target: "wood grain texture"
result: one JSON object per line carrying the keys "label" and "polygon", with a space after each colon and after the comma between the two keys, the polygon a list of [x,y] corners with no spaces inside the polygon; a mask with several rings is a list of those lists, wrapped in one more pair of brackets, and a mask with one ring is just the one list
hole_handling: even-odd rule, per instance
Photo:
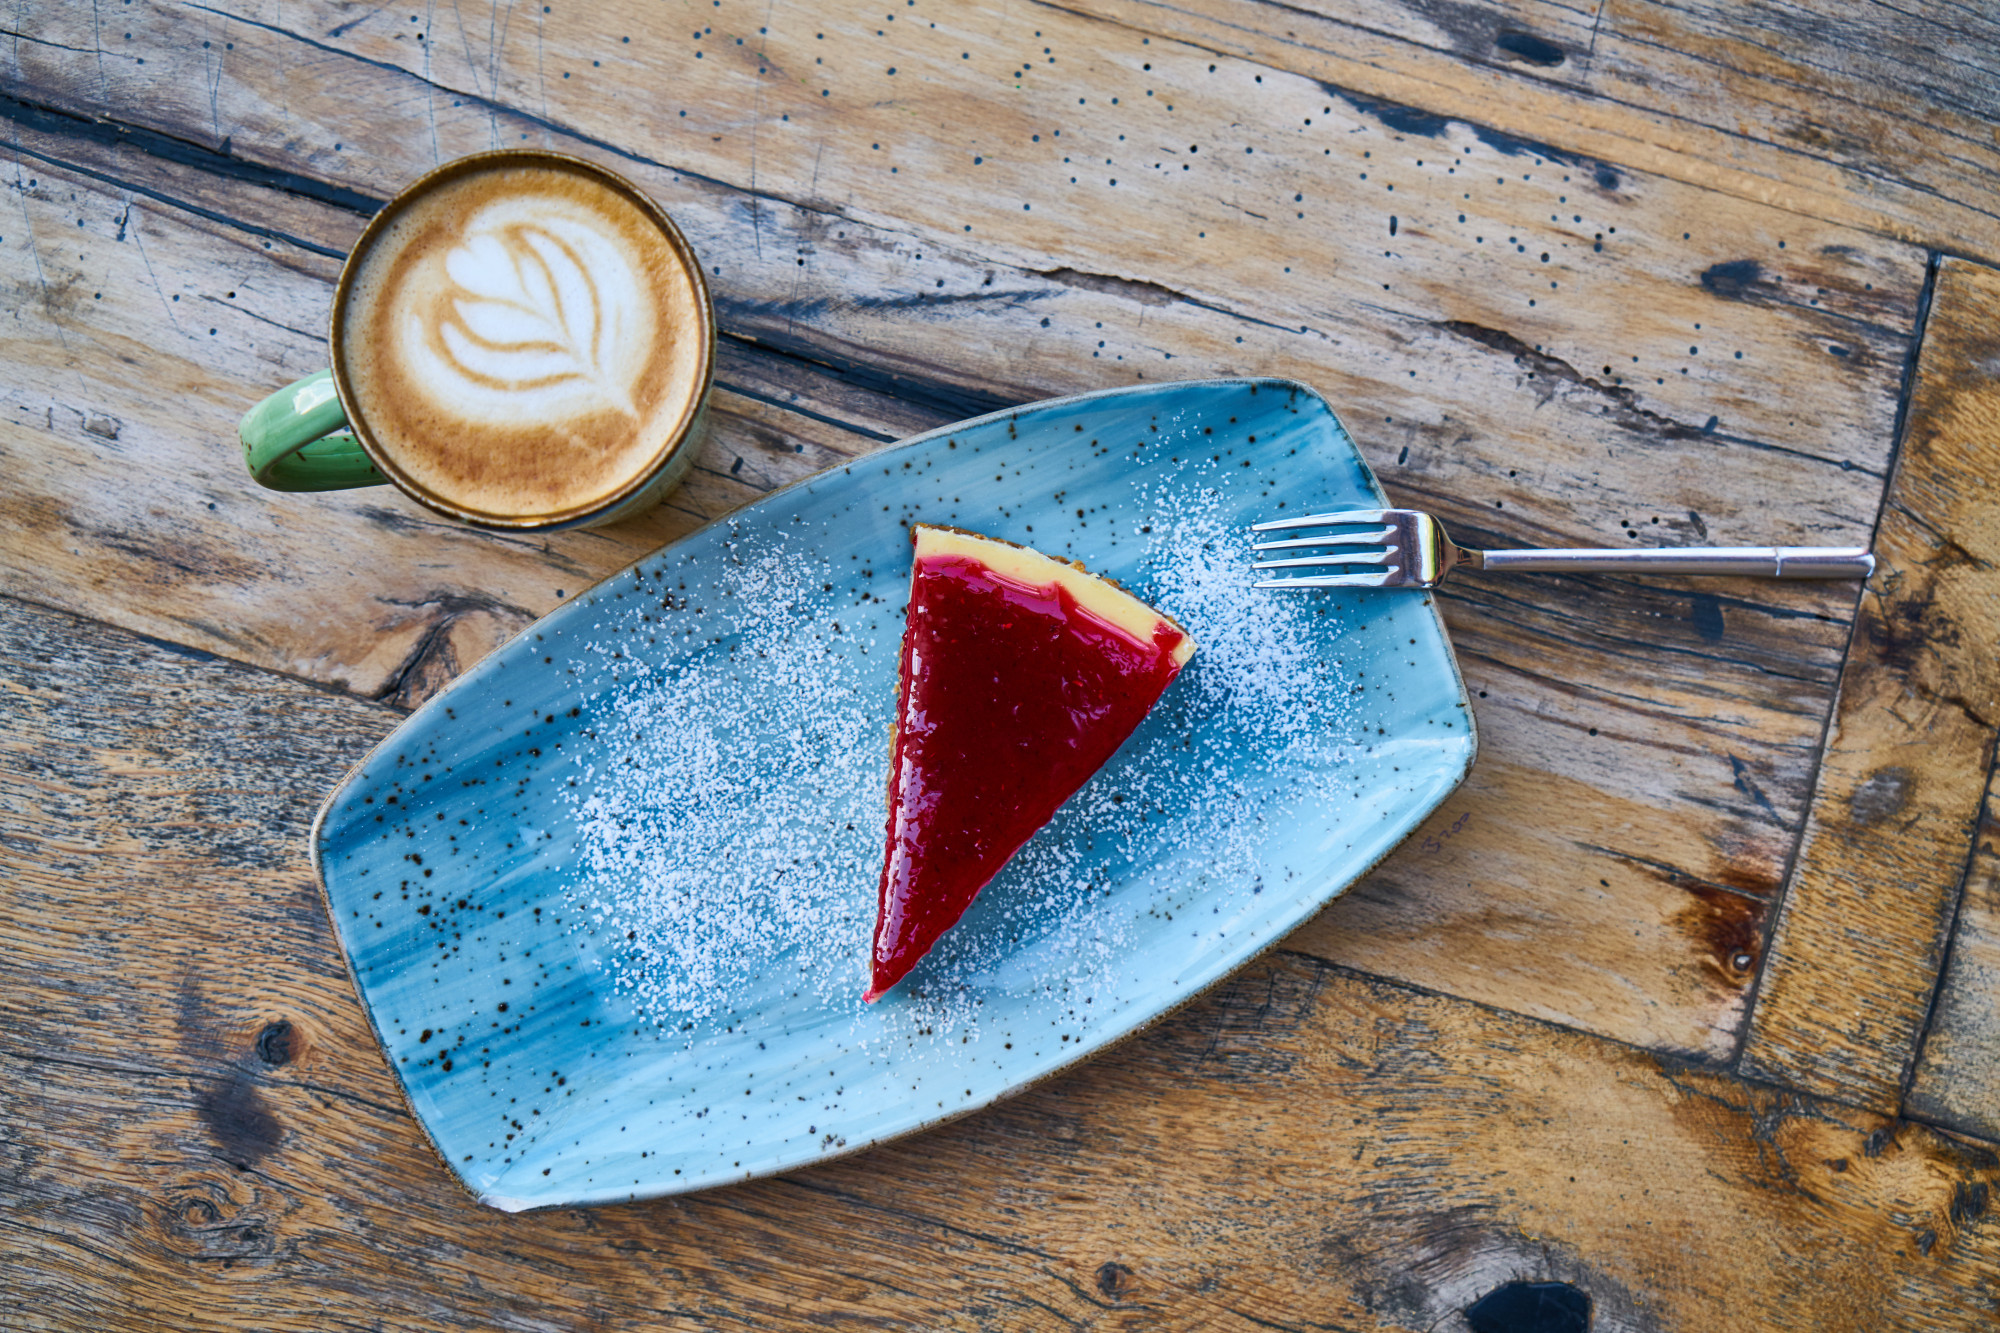
{"label": "wood grain texture", "polygon": [[[147,64],[97,60],[83,38],[19,50],[25,98],[8,107],[23,230],[0,229],[0,265],[24,319],[16,383],[0,410],[0,452],[30,480],[0,508],[20,525],[0,546],[10,587],[36,600],[383,699],[418,701],[556,600],[696,522],[883,438],[1010,402],[1152,377],[1284,372],[1327,391],[1398,499],[1437,509],[1472,544],[1860,540],[1874,523],[1925,266],[1908,246],[1463,125],[1345,99],[1304,78],[1061,11],[966,7],[890,39],[887,17],[710,6],[697,41],[662,9],[616,5],[437,35],[338,5],[232,17],[201,9],[202,49],[182,9],[132,4],[118,22]],[[1852,588],[1547,578],[1455,590],[1444,608],[1476,691],[1488,747],[1450,851],[1426,858],[1422,839],[1298,941],[1317,956],[1700,1059],[1733,1051],[1769,911],[1801,819],[1854,599]],[[524,140],[588,154],[631,175],[672,209],[710,265],[726,338],[721,429],[693,484],[648,521],[527,543],[449,529],[386,493],[272,498],[237,477],[228,439],[236,412],[271,385],[316,366],[332,267],[368,209],[439,156]],[[1024,43],[1043,74],[1000,79],[993,54]]]}
{"label": "wood grain texture", "polygon": [[[695,238],[714,266],[722,305],[785,303],[794,326],[847,317],[856,332],[906,331],[886,344],[928,366],[955,355],[914,333],[912,273],[886,308],[813,245],[827,221],[850,222],[933,244],[931,263],[996,263],[1132,296],[1120,339],[1046,309],[1050,332],[1014,341],[1010,357],[966,356],[984,378],[1025,388],[1189,373],[1180,329],[1143,327],[1159,306],[1196,302],[1233,317],[1230,361],[1334,362],[1376,381],[1409,379],[1408,352],[1544,355],[1544,386],[1583,389],[1590,437],[1621,425],[1648,441],[1682,428],[1705,432],[1709,446],[1795,453],[1880,471],[1894,417],[1901,346],[1913,321],[1923,264],[1915,251],[1766,205],[1627,171],[1475,124],[1435,124],[1400,108],[1348,102],[1316,81],[1055,10],[1025,15],[973,4],[890,31],[871,9],[797,16],[763,5],[716,6],[693,35],[624,0],[477,34],[426,34],[384,11],[356,16],[337,3],[288,10],[289,25],[214,16],[228,52],[205,55],[176,40],[182,8],[136,4],[121,25],[159,52],[145,68],[99,68],[82,55],[41,49],[23,79],[42,99],[209,146],[253,163],[380,199],[444,157],[551,135],[622,161],[655,188],[678,171],[734,186],[749,234]],[[1473,394],[1402,384],[1383,406],[1403,431],[1433,423]],[[963,289],[942,269],[922,281],[936,305],[1040,306],[1034,286]],[[1659,497],[1625,491],[1593,516],[1600,529]],[[704,214],[720,203],[675,180],[663,200]],[[1003,55],[1059,46],[1063,53],[1005,67]],[[1770,391],[1776,385],[1814,385],[1814,403]],[[356,122],[356,100],[397,111]],[[1283,340],[1253,341],[1253,320]],[[900,269],[923,262],[899,246]]]}
{"label": "wood grain texture", "polygon": [[1974,7],[1887,6],[1859,0],[1814,4],[1610,0],[1585,6],[1538,0],[1405,0],[1353,5],[1316,0],[1204,0],[1199,5],[1147,0],[1078,0],[1068,6],[1131,29],[1318,79],[1342,90],[1431,113],[1409,117],[1438,127],[1449,117],[1806,215],[1959,251],[2000,259],[2000,216],[1991,197],[1990,176],[2000,165],[1994,15]]}
{"label": "wood grain texture", "polygon": [[[1467,1328],[1471,1302],[1513,1278],[1566,1280],[1592,1297],[1596,1329],[1967,1327],[2000,1318],[1999,1158],[1958,1134],[2000,1135],[2000,911],[1992,836],[1970,828],[1991,758],[1994,626],[1991,451],[1952,456],[1951,441],[1993,440],[1994,275],[1946,260],[1914,404],[1906,402],[1931,248],[1997,257],[1992,18],[1974,9],[1487,2],[784,5],[743,0],[386,9],[334,0],[81,7],[36,0],[0,19],[0,318],[0,594],[0,746],[0,1297],[31,1326],[331,1328]],[[1154,378],[1290,373],[1328,393],[1397,499],[1437,510],[1470,545],[1865,541],[1881,512],[1900,412],[1910,423],[1883,551],[1896,576],[1857,615],[1853,588],[1596,577],[1460,583],[1443,600],[1485,742],[1473,779],[1371,878],[1229,987],[1102,1060],[942,1132],[796,1176],[658,1205],[505,1218],[463,1199],[404,1111],[340,969],[300,852],[311,807],[366,744],[535,616],[655,545],[794,479],[932,425],[1038,397]],[[444,525],[389,492],[276,497],[240,476],[233,421],[261,392],[321,364],[332,274],[368,214],[434,161],[512,143],[575,151],[626,173],[671,209],[709,265],[724,334],[715,434],[691,482],[654,515],[602,532],[513,540]],[[1742,1067],[1791,1089],[1723,1074],[1759,993]],[[1946,866],[1977,845],[1961,901]]]}
{"label": "wood grain texture", "polygon": [[1984,809],[1953,926],[1948,958],[1905,1104],[1912,1115],[1990,1139],[2000,1139],[2000,1087],[1996,1087],[1995,1071],[2000,1069],[2000,767],[1996,767],[1987,789]]}
{"label": "wood grain texture", "polygon": [[[18,178],[27,229],[8,250],[15,290],[36,331],[12,342],[0,448],[31,481],[17,497],[9,573],[16,591],[369,695],[413,704],[561,599],[699,523],[899,433],[941,423],[951,415],[843,383],[836,372],[732,338],[720,351],[714,432],[690,479],[661,510],[607,529],[535,538],[488,536],[441,521],[384,487],[332,496],[277,496],[247,482],[235,452],[234,420],[265,391],[325,363],[325,317],[339,252],[361,228],[362,215],[289,192],[150,157],[145,197],[109,180],[119,150],[80,140],[76,166],[31,159]],[[30,152],[48,138],[22,133]],[[301,618],[300,600],[320,613]]]}
{"label": "wood grain texture", "polygon": [[2000,270],[1948,260],[1939,274],[1904,441],[1875,545],[1879,566],[1857,620],[1800,856],[1777,920],[1742,1058],[1743,1071],[1884,1110],[1900,1104],[1930,1007],[2000,731],[2000,401]]}
{"label": "wood grain texture", "polygon": [[510,1216],[479,1208],[454,1185],[405,1113],[339,965],[301,850],[317,793],[397,719],[387,708],[0,598],[0,689],[11,722],[0,740],[0,1064],[0,1286],[15,1326],[303,1329],[767,1329],[815,1326],[987,1330],[1392,1328],[1467,1333],[1466,1307],[1513,1279],[1566,1281],[1592,1300],[1595,1330],[1964,1328],[2000,1314],[2000,1157],[1923,1127],[1689,1069],[1617,1044],[1370,980],[1295,954],[1280,954],[1100,1061],[941,1131],[797,1175],[645,1205]]}

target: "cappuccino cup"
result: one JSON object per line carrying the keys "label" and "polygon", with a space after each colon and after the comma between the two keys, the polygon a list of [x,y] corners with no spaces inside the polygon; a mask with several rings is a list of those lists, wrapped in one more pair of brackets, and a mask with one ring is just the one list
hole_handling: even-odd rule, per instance
{"label": "cappuccino cup", "polygon": [[392,199],[367,225],[340,273],[331,310],[330,369],[298,381],[251,408],[238,428],[246,464],[256,481],[279,491],[313,491],[391,483],[432,511],[487,529],[545,531],[610,523],[657,503],[685,473],[697,451],[717,344],[713,309],[699,261],[666,212],[623,177],[580,159],[544,151],[506,150],[459,159],[427,174]]}

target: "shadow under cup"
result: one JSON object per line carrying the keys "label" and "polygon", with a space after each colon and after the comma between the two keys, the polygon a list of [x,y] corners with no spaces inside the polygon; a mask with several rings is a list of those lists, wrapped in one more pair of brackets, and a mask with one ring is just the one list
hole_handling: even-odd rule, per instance
{"label": "shadow under cup", "polygon": [[401,192],[370,221],[341,271],[331,312],[331,369],[296,382],[250,409],[239,426],[246,464],[260,484],[290,492],[390,483],[437,513],[488,529],[544,531],[614,522],[655,504],[683,477],[700,445],[717,344],[713,308],[698,260],[671,218],[638,188],[614,173],[580,159],[545,151],[507,150],[460,159],[434,170]]}

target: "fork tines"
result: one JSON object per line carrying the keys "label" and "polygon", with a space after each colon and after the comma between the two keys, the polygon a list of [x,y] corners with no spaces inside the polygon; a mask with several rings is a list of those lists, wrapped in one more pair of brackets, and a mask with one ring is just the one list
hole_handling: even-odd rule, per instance
{"label": "fork tines", "polygon": [[1359,527],[1367,530],[1347,532],[1325,532],[1310,536],[1253,543],[1255,552],[1316,549],[1324,553],[1319,555],[1257,561],[1254,569],[1332,569],[1350,566],[1376,566],[1376,571],[1260,580],[1254,586],[1261,588],[1382,587],[1398,573],[1397,558],[1395,510],[1350,510],[1253,524],[1252,531],[1258,533],[1305,529]]}
{"label": "fork tines", "polygon": [[1275,531],[1318,526],[1340,526],[1383,523],[1391,521],[1404,512],[1390,509],[1339,511],[1270,521],[1252,525],[1252,532]]}

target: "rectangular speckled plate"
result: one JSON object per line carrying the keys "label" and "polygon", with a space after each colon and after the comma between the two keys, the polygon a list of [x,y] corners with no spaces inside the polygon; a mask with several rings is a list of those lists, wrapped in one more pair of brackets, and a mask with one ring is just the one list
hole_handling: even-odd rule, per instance
{"label": "rectangular speckled plate", "polygon": [[[1436,608],[1423,593],[1252,591],[1246,525],[1286,510],[1381,506],[1381,492],[1327,403],[1306,387],[1281,380],[1223,380],[1122,389],[1032,405],[927,434],[780,492],[650,556],[555,611],[418,710],[342,782],[322,809],[312,844],[332,920],[366,1009],[416,1116],[450,1168],[483,1202],[506,1210],[647,1198],[787,1170],[913,1131],[984,1105],[1102,1048],[1216,982],[1325,905],[1411,831],[1463,778],[1476,751],[1470,709]],[[1082,561],[1176,616],[1200,650],[1138,733],[1007,867],[913,975],[876,1005],[864,1005],[900,634],[913,520],[953,524]]]}

